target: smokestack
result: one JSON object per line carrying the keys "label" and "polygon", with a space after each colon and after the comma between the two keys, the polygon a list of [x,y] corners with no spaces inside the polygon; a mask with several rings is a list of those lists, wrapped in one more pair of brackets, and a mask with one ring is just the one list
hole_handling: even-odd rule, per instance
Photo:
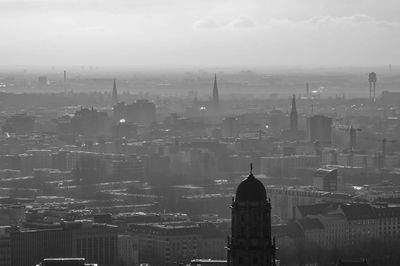
{"label": "smokestack", "polygon": [[67,78],[67,72],[68,71],[64,70],[64,82],[66,82]]}

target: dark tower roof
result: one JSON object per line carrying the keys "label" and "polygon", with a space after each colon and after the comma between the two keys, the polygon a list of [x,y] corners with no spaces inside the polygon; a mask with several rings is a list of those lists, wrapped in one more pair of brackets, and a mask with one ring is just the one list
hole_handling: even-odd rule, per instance
{"label": "dark tower roof", "polygon": [[241,202],[255,202],[264,201],[267,199],[266,194],[266,190],[262,182],[255,178],[252,172],[252,164],[251,166],[251,170],[249,176],[240,183],[236,191],[236,201]]}
{"label": "dark tower roof", "polygon": [[215,73],[214,80],[213,95],[212,101],[213,99],[214,104],[218,104],[219,102],[219,95],[218,91],[217,82],[216,74]]}

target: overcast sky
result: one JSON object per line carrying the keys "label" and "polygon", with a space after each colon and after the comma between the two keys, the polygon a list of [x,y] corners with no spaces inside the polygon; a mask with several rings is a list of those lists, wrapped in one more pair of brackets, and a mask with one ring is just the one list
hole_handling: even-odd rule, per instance
{"label": "overcast sky", "polygon": [[225,66],[324,65],[360,65],[393,64],[400,63],[400,0],[215,0],[0,0],[0,65],[83,65],[180,66],[184,65],[205,66]]}

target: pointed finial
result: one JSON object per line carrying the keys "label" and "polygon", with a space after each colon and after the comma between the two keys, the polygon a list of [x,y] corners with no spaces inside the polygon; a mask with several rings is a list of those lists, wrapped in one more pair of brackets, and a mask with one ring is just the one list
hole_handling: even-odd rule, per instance
{"label": "pointed finial", "polygon": [[250,163],[250,175],[253,175],[253,165],[254,164]]}

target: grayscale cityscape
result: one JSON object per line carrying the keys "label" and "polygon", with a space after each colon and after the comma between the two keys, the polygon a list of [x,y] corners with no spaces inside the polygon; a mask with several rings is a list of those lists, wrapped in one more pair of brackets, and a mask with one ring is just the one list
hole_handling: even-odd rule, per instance
{"label": "grayscale cityscape", "polygon": [[368,266],[400,266],[400,2],[395,0],[251,0],[0,0],[0,266]]}

